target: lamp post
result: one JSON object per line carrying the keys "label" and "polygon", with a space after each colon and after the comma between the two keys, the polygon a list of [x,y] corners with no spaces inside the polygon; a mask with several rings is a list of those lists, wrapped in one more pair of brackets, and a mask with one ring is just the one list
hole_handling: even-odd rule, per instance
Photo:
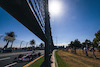
{"label": "lamp post", "polygon": [[27,46],[29,42],[26,43],[26,49],[27,47]]}
{"label": "lamp post", "polygon": [[24,41],[21,41],[20,46],[20,48],[21,50],[21,46]]}

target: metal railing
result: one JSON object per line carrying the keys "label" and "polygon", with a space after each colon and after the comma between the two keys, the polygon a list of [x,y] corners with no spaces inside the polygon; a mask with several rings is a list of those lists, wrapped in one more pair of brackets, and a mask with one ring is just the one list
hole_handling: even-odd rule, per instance
{"label": "metal railing", "polygon": [[37,20],[43,32],[45,33],[45,15],[44,4],[44,0],[27,0],[28,3],[31,9]]}

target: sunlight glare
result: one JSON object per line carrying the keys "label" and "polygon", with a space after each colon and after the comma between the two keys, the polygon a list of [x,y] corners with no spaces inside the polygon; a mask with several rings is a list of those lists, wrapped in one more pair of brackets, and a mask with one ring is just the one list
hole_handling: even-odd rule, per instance
{"label": "sunlight glare", "polygon": [[49,5],[49,11],[51,15],[56,15],[57,16],[61,14],[61,9],[62,5],[60,1],[58,0],[50,0]]}

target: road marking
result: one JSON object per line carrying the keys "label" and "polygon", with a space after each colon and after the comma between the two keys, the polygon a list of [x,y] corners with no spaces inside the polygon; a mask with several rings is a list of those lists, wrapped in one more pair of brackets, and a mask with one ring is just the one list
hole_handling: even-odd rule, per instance
{"label": "road marking", "polygon": [[22,67],[27,67],[39,59],[45,55],[43,55],[39,57],[29,63]]}
{"label": "road marking", "polygon": [[0,61],[3,60],[10,59],[10,57],[8,57],[0,59]]}
{"label": "road marking", "polygon": [[3,67],[12,67],[10,66],[14,65],[18,63],[17,62],[10,64]]}

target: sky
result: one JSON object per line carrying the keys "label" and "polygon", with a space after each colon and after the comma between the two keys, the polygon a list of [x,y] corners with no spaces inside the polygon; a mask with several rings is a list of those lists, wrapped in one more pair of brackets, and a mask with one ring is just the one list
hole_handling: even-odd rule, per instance
{"label": "sky", "polygon": [[[82,42],[86,40],[84,39],[88,39],[92,41],[95,36],[94,34],[100,29],[100,0],[49,0],[49,8],[53,8],[53,10],[54,12],[51,11],[50,14],[50,20],[53,39],[55,45],[63,45],[67,46],[68,43],[70,43],[70,41],[75,41],[73,40],[77,39]],[[14,31],[17,36],[16,35],[16,39],[21,40],[28,42],[32,39],[34,39],[36,42],[36,44],[39,44],[44,41],[42,41],[36,36],[25,27],[19,22],[8,13],[0,7],[0,34],[1,34],[5,35],[5,31],[6,32]],[[51,7],[52,2],[55,2],[53,3],[57,5],[55,5]],[[55,8],[53,7],[56,6]]]}

